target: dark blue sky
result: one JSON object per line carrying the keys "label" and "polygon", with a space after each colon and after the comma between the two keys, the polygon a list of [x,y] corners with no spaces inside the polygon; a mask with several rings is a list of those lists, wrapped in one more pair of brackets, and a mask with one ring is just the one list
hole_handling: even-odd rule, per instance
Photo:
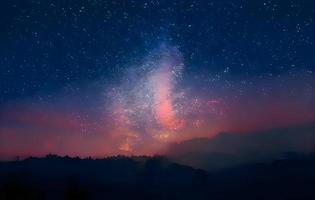
{"label": "dark blue sky", "polygon": [[1,68],[0,81],[0,102],[4,103],[12,100],[35,95],[39,92],[52,92],[74,82],[80,83],[101,78],[106,79],[114,79],[126,63],[134,62],[161,42],[167,42],[178,47],[183,55],[185,61],[187,73],[219,74],[225,71],[243,78],[271,74],[276,76],[303,70],[312,73],[314,66],[315,2],[311,0],[286,0],[254,1],[246,0],[198,1],[156,1],[105,1],[91,0],[47,1],[33,0],[27,1],[12,0],[1,2],[0,21],[1,30],[0,35],[0,64]]}

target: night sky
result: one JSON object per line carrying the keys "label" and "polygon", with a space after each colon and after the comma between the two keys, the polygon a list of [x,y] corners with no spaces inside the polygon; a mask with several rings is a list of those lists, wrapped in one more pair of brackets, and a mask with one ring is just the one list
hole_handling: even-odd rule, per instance
{"label": "night sky", "polygon": [[245,132],[292,125],[315,121],[315,72],[315,0],[222,0],[218,1],[158,0],[145,1],[127,0],[108,1],[104,0],[9,0],[0,2],[0,159],[18,156],[40,156],[50,153],[75,156],[101,156],[121,154],[154,154],[162,151],[170,143],[200,137],[212,137],[221,131]]}

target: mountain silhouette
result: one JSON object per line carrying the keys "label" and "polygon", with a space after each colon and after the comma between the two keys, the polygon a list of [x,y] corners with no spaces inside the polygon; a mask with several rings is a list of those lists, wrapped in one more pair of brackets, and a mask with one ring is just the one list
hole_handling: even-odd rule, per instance
{"label": "mountain silhouette", "polygon": [[212,199],[216,200],[223,199],[281,199],[315,199],[314,187],[315,183],[315,154],[294,154],[289,158],[278,160],[268,163],[242,165],[232,168],[211,173],[170,162],[166,157],[128,157],[120,156],[103,159],[85,159],[65,157],[50,155],[44,158],[30,158],[22,161],[0,162],[0,200],[23,199],[128,199]]}
{"label": "mountain silhouette", "polygon": [[278,128],[247,133],[232,133],[222,132],[212,139],[206,138],[199,138],[186,141],[176,144],[171,144],[166,154],[170,156],[173,161],[184,165],[187,165],[207,170],[216,170],[231,167],[242,164],[257,162],[269,162],[275,159],[279,159],[291,152],[296,153],[307,153],[314,152],[315,142],[315,123],[308,123],[300,125],[283,128]]}
{"label": "mountain silhouette", "polygon": [[[1,162],[0,165],[0,199],[97,199],[105,197],[108,199],[124,199],[130,196],[138,196],[139,199],[147,199],[151,196],[161,199],[165,195],[171,192],[174,197],[183,195],[181,191],[186,191],[184,196],[188,197],[197,196],[200,190],[186,190],[192,186],[202,185],[206,176],[206,172],[188,167],[169,162],[166,158],[160,157],[128,157],[120,156],[103,159],[85,159],[65,157],[61,157],[53,155],[49,155],[44,158],[31,158],[21,161]],[[159,192],[163,190],[166,194]]]}

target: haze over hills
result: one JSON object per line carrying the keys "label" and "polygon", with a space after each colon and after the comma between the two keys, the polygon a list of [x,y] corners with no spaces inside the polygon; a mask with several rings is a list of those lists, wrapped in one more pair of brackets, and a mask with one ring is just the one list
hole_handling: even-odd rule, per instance
{"label": "haze over hills", "polygon": [[174,162],[208,170],[212,170],[230,167],[241,164],[257,162],[264,162],[282,158],[291,155],[295,153],[301,154],[313,152],[315,145],[315,123],[308,123],[306,124],[292,126],[285,128],[278,128],[247,133],[232,133],[222,132],[212,139],[206,138],[198,138],[171,145],[166,154],[170,156]]}

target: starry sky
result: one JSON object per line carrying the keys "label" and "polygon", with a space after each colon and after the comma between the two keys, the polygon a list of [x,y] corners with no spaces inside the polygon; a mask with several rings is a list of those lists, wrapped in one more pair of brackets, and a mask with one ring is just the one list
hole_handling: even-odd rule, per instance
{"label": "starry sky", "polygon": [[315,121],[315,81],[314,77],[315,59],[315,2],[311,0],[222,0],[218,1],[164,0],[119,0],[115,1],[99,0],[12,0],[0,2],[0,159],[11,158],[15,156],[40,156],[50,153],[75,156],[101,156],[121,154],[154,154],[160,152],[170,143],[201,137],[213,137],[221,131],[232,131],[245,132],[292,125]]}

